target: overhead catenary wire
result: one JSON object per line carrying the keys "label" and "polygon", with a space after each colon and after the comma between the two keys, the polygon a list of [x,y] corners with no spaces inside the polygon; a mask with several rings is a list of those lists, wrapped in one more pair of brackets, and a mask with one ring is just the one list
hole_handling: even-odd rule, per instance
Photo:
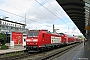
{"label": "overhead catenary wire", "polygon": [[52,6],[55,11],[57,11],[57,13],[58,13],[62,16],[60,12],[58,12],[58,10],[53,6],[52,5],[52,4],[47,1],[48,0],[44,0],[51,6]]}
{"label": "overhead catenary wire", "polygon": [[[26,13],[25,12],[25,17],[12,13],[1,9],[0,10],[8,13],[19,17],[24,18],[25,18],[25,23],[26,25],[26,20],[29,19],[27,20],[31,20],[35,22],[43,24],[41,22],[37,21],[27,18],[26,17]],[[19,10],[20,11],[24,12],[24,11],[18,8],[16,8],[16,7],[6,3],[2,1],[0,1],[0,2],[5,4],[11,7]],[[36,17],[37,19],[41,19],[42,18]]]}
{"label": "overhead catenary wire", "polygon": [[13,15],[26,19],[36,22],[40,23],[42,23],[37,21],[24,17],[19,15],[6,11],[2,9],[0,9],[0,10]]}
{"label": "overhead catenary wire", "polygon": [[[24,12],[24,11],[13,6],[2,1],[0,1],[0,2],[5,4],[11,7],[19,10],[20,11]],[[26,12],[25,14],[25,25],[26,23]],[[17,15],[18,16],[24,18],[24,17]],[[14,13],[6,12],[12,14]],[[16,15],[15,13],[14,15]]]}
{"label": "overhead catenary wire", "polygon": [[[23,11],[11,5],[4,2],[0,1],[1,2],[12,7],[21,11]],[[3,10],[4,11],[11,14],[24,18],[24,17],[21,16],[10,12]],[[45,8],[54,15],[59,18],[59,17],[55,15],[55,14],[45,7],[43,6]],[[48,1],[47,2],[57,11]],[[36,18],[38,18],[37,16]],[[26,14],[25,13],[25,15],[26,15]],[[26,17],[26,19],[27,19],[27,18]]]}
{"label": "overhead catenary wire", "polygon": [[[6,11],[2,9],[0,9],[0,10],[13,15],[26,19],[30,20],[31,21],[36,22],[42,24],[44,23],[40,22],[39,22],[35,20],[30,19],[25,16],[25,17],[19,15]],[[26,25],[26,21],[25,19],[25,23]],[[15,20],[15,19],[14,18],[14,20]]]}
{"label": "overhead catenary wire", "polygon": [[[25,24],[26,22],[26,18],[27,20],[26,16],[24,17],[13,13],[0,9],[2,11],[9,13],[22,18],[25,18]],[[18,9],[18,10],[23,12],[23,11],[13,6],[2,1],[0,1],[0,2],[5,4],[13,8]],[[41,19],[41,18],[36,17],[36,18]],[[31,20],[30,18],[29,20]],[[26,14],[25,13],[25,15],[26,15]],[[39,21],[39,23],[40,23],[40,22]]]}
{"label": "overhead catenary wire", "polygon": [[34,0],[46,9],[51,13],[58,18],[60,17],[57,16],[51,11],[40,3],[36,0]]}
{"label": "overhead catenary wire", "polygon": [[[32,21],[37,22],[42,24],[42,23],[35,20],[30,19],[19,15],[13,13],[0,9],[0,10],[8,13],[19,17],[27,19]],[[43,6],[45,8],[55,16],[62,21],[60,18],[47,8]],[[15,7],[10,5],[10,4],[5,3],[1,1],[0,2],[1,2],[10,6],[21,11],[23,11]],[[66,24],[64,21],[63,22]],[[38,18],[37,16],[36,18]],[[55,8],[54,7],[54,9],[55,9]],[[57,11],[57,10],[56,9],[56,11]]]}
{"label": "overhead catenary wire", "polygon": [[24,12],[24,11],[11,5],[6,3],[2,1],[0,1],[0,2],[5,4],[11,7],[19,10],[20,11]]}
{"label": "overhead catenary wire", "polygon": [[[58,12],[57,13],[60,13],[61,17],[62,16],[60,12],[59,12],[58,11],[54,6],[53,7],[51,3],[50,3],[46,0],[45,0],[48,4],[52,6],[54,10]],[[74,25],[77,27],[75,24]],[[73,21],[72,20],[72,22],[73,22]]]}
{"label": "overhead catenary wire", "polygon": [[63,22],[63,23],[68,25],[68,27],[70,27],[67,23],[62,20],[56,15],[51,11],[39,2],[36,0],[34,0],[38,3],[51,13]]}

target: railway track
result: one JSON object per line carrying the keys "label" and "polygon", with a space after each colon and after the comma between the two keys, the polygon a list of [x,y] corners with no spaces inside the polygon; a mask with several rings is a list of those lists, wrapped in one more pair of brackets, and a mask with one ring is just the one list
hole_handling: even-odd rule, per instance
{"label": "railway track", "polygon": [[21,51],[18,51],[6,53],[0,54],[0,60],[17,60],[23,58],[25,58],[30,55],[28,53],[27,54],[25,50]]}
{"label": "railway track", "polygon": [[56,57],[60,56],[65,53],[69,51],[81,43],[76,43],[78,44],[75,44],[67,46],[60,48],[48,51],[41,53],[37,53],[28,57],[29,58],[21,59],[24,60],[51,60]]}
{"label": "railway track", "polygon": [[17,60],[22,58],[26,58],[26,57],[30,55],[28,54],[20,54],[18,55],[13,55],[13,56],[0,58],[0,60]]}
{"label": "railway track", "polygon": [[33,53],[29,54],[25,52],[22,54],[16,54],[16,56],[14,52],[14,55],[12,52],[13,56],[7,56],[9,57],[3,56],[1,57],[0,55],[0,60],[51,60],[56,57],[61,55],[72,49],[81,43],[76,43],[78,44],[69,45],[61,48],[55,49],[48,51],[36,53]]}

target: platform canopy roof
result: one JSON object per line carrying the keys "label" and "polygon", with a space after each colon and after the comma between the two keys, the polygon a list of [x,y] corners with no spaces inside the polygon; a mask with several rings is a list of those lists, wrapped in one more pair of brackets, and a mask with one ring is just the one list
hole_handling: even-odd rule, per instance
{"label": "platform canopy roof", "polygon": [[[85,36],[86,30],[85,30],[85,25],[86,25],[85,20],[88,20],[88,16],[89,14],[87,15],[88,11],[89,11],[89,7],[85,5],[90,4],[90,3],[87,2],[90,2],[90,0],[86,0],[84,1],[84,0],[56,0],[59,4],[69,16],[74,23],[75,23],[76,26],[78,27],[79,30],[81,31],[81,33]],[[87,3],[87,4],[86,3]]]}

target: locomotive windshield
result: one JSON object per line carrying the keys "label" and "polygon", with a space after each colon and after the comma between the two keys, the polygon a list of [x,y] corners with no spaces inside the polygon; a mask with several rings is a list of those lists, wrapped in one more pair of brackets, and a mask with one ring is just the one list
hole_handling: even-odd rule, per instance
{"label": "locomotive windshield", "polygon": [[39,31],[32,31],[28,33],[28,37],[37,36],[38,36]]}

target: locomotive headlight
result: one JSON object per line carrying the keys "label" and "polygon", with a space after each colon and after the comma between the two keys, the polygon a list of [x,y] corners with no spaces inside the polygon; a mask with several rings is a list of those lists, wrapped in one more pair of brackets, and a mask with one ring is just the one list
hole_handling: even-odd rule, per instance
{"label": "locomotive headlight", "polygon": [[37,43],[36,42],[36,44],[37,44]]}
{"label": "locomotive headlight", "polygon": [[33,39],[33,42],[37,42],[38,40],[37,39]]}
{"label": "locomotive headlight", "polygon": [[29,44],[28,42],[27,44]]}
{"label": "locomotive headlight", "polygon": [[26,39],[27,42],[30,42],[30,39]]}

